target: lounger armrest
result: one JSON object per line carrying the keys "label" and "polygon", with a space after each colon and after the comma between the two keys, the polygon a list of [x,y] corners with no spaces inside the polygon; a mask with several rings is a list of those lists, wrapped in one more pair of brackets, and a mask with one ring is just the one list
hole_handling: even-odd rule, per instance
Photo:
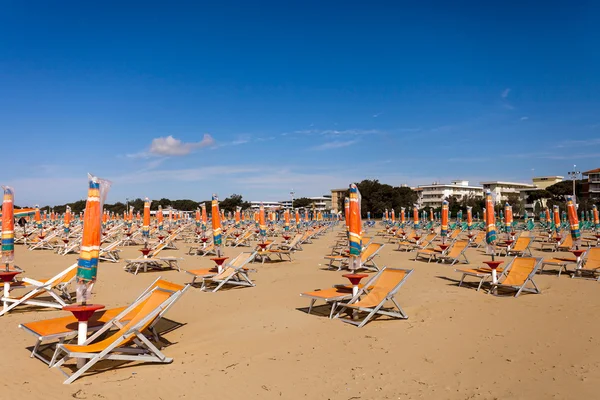
{"label": "lounger armrest", "polygon": [[23,278],[20,280],[31,285],[41,287],[47,286],[50,284],[45,283],[29,278],[25,278],[27,277]]}

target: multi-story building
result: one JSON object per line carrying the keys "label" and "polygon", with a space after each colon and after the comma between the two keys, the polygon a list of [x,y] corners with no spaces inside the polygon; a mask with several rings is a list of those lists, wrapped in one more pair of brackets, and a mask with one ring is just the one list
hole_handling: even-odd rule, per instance
{"label": "multi-story building", "polygon": [[537,189],[535,185],[530,184],[510,182],[496,181],[489,181],[487,182],[481,182],[484,192],[488,190],[495,194],[496,198],[496,202],[504,202],[508,200],[508,195],[513,194],[520,195],[520,191],[524,189]]}
{"label": "multi-story building", "polygon": [[583,195],[586,197],[600,197],[600,167],[595,169],[583,172],[582,174],[584,178],[587,177],[587,182],[584,183],[584,191]]}
{"label": "multi-story building", "polygon": [[336,213],[340,211],[340,204],[343,205],[343,200],[348,189],[344,188],[345,189],[331,189],[331,207],[332,211]]}
{"label": "multi-story building", "polygon": [[256,210],[260,208],[261,203],[262,203],[265,209],[272,210],[277,210],[282,208],[282,204],[281,202],[269,201],[250,201],[251,207],[251,209]]}
{"label": "multi-story building", "polygon": [[532,178],[533,185],[538,188],[541,189],[545,189],[550,186],[563,181],[564,177],[562,176],[544,176],[542,177],[536,177]]}
{"label": "multi-story building", "polygon": [[466,196],[471,196],[481,198],[483,197],[483,191],[481,186],[477,186],[469,185],[469,181],[463,180],[457,180],[452,182],[449,184],[444,184],[435,182],[430,185],[420,185],[415,189],[419,195],[418,202],[421,208],[428,207],[437,208],[441,207],[443,199],[450,197],[455,197],[459,200]]}

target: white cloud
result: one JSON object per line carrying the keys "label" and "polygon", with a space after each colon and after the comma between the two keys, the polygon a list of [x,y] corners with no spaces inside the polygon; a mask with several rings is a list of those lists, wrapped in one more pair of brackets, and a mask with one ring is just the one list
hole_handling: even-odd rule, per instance
{"label": "white cloud", "polygon": [[214,144],[215,142],[214,138],[208,134],[204,134],[203,139],[199,142],[189,142],[187,143],[175,138],[170,135],[166,137],[161,137],[153,139],[150,147],[149,152],[154,155],[173,156],[183,156],[189,154],[192,150],[209,146]]}
{"label": "white cloud", "polygon": [[524,121],[529,119],[529,117],[525,116],[524,116],[519,119],[522,121]]}
{"label": "white cloud", "polygon": [[501,97],[504,99],[506,99],[511,91],[511,89],[509,88],[504,89],[501,93]]}
{"label": "white cloud", "polygon": [[350,146],[358,142],[358,140],[350,140],[348,141],[337,141],[327,142],[315,147],[313,147],[313,150],[327,150],[346,147]]}

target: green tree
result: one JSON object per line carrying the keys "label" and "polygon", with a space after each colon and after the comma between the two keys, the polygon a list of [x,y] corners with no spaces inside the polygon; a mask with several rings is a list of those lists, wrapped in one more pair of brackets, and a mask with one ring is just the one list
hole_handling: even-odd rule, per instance
{"label": "green tree", "polygon": [[293,200],[293,208],[305,208],[311,205],[312,201],[309,199],[305,197],[301,197]]}

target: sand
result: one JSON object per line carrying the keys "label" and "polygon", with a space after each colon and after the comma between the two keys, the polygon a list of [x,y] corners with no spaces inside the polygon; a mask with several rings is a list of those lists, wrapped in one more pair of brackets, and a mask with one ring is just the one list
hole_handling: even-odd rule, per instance
{"label": "sand", "polygon": [[[0,318],[0,340],[3,375],[0,391],[2,399],[36,399],[42,396],[55,399],[177,399],[181,398],[342,399],[551,399],[596,399],[600,380],[600,349],[598,345],[600,286],[597,282],[547,274],[535,278],[543,293],[512,298],[497,297],[457,285],[458,274],[450,266],[411,260],[413,253],[396,252],[394,245],[385,245],[377,260],[378,265],[416,269],[396,298],[409,316],[408,320],[376,320],[360,329],[337,320],[328,320],[326,307],[317,307],[315,316],[306,314],[307,300],[298,293],[347,282],[342,273],[324,270],[324,257],[337,234],[332,231],[296,254],[293,262],[254,264],[259,272],[252,274],[256,287],[206,293],[192,287],[165,317],[182,325],[164,335],[166,355],[174,358],[173,364],[126,364],[116,368],[108,362],[70,385],[63,385],[64,375],[29,356],[35,338],[16,327],[19,323],[67,315],[61,310],[20,310]],[[110,307],[126,305],[158,276],[179,283],[190,282],[189,275],[175,271],[142,273],[136,276],[124,272],[122,263],[101,263],[93,301]],[[27,271],[24,275],[36,278],[49,277],[74,262],[77,256],[58,256],[47,250],[29,251],[17,244],[17,264]],[[210,267],[213,263],[207,258],[185,255],[188,246],[180,241],[179,248],[165,253],[185,257],[181,264],[184,269]],[[470,249],[467,254],[473,266],[488,258],[481,250]],[[127,247],[122,254],[124,258],[138,257],[137,247]],[[233,256],[243,250],[226,248],[226,255]],[[534,255],[550,257],[555,254],[534,250]]]}

